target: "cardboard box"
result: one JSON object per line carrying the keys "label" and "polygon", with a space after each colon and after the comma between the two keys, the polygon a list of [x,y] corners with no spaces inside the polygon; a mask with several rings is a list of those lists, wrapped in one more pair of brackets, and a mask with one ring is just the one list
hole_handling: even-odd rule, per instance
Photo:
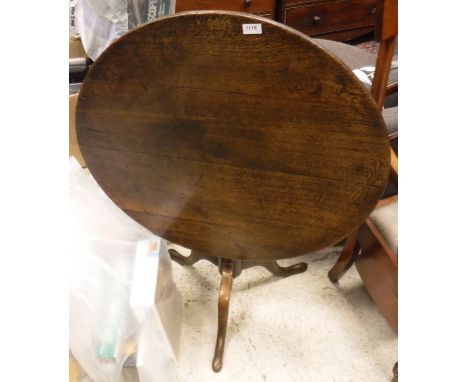
{"label": "cardboard box", "polygon": [[69,43],[69,58],[75,58],[88,57],[85,51],[80,38],[79,36],[75,37],[70,38]]}

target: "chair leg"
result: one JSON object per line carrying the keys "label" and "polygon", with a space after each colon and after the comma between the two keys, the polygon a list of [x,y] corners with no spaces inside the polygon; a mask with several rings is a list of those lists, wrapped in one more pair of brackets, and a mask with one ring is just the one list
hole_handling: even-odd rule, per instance
{"label": "chair leg", "polygon": [[218,329],[214,357],[212,365],[213,370],[216,372],[220,371],[222,367],[223,356],[226,336],[228,318],[230,297],[233,280],[233,261],[222,259],[220,267],[221,273],[221,279],[218,304]]}
{"label": "chair leg", "polygon": [[329,279],[333,282],[337,282],[352,265],[354,262],[358,251],[357,250],[358,243],[357,241],[359,229],[354,232],[347,238],[343,249],[337,261],[333,267],[328,274]]}

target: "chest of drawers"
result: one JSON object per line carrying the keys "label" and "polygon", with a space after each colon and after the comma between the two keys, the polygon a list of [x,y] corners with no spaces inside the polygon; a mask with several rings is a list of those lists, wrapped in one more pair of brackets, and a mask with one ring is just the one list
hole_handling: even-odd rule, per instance
{"label": "chest of drawers", "polygon": [[176,12],[180,12],[196,10],[225,10],[251,13],[281,22],[311,36],[339,41],[346,41],[373,32],[375,23],[376,4],[378,0],[246,0],[176,0]]}
{"label": "chest of drawers", "polygon": [[267,18],[274,19],[276,7],[276,0],[176,0],[176,12],[180,12],[196,10],[221,10],[251,13]]}
{"label": "chest of drawers", "polygon": [[287,0],[283,0],[278,13],[278,21],[299,30],[304,33],[314,37],[330,39],[340,41],[345,41],[373,32],[375,23],[376,13],[376,6],[377,0],[313,0],[309,1]]}

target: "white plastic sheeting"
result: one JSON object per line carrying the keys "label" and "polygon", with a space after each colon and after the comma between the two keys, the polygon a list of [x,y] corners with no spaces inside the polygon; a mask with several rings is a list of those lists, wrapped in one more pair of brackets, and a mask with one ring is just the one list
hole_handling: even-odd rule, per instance
{"label": "white plastic sheeting", "polygon": [[70,264],[70,335],[69,342],[71,351],[90,379],[96,382],[110,382],[123,381],[122,368],[136,366],[140,382],[175,381],[176,362],[182,317],[182,301],[172,279],[171,261],[167,251],[166,242],[134,221],[115,205],[100,188],[86,169],[82,169],[75,159],[70,158]]}
{"label": "white plastic sheeting", "polygon": [[129,30],[149,21],[151,21],[159,17],[175,13],[175,0],[73,0],[70,4],[70,25],[70,31],[79,34],[84,48],[88,56],[94,60],[116,39],[124,34]]}
{"label": "white plastic sheeting", "polygon": [[76,5],[75,14],[75,30],[80,35],[83,46],[87,54],[91,59],[95,60],[110,43],[127,32],[128,28],[127,0],[78,0]]}

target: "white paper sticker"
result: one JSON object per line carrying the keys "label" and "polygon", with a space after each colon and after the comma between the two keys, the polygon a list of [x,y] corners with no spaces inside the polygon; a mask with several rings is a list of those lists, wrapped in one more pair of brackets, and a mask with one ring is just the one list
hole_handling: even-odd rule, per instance
{"label": "white paper sticker", "polygon": [[262,34],[262,25],[260,24],[242,24],[243,32],[243,34]]}

